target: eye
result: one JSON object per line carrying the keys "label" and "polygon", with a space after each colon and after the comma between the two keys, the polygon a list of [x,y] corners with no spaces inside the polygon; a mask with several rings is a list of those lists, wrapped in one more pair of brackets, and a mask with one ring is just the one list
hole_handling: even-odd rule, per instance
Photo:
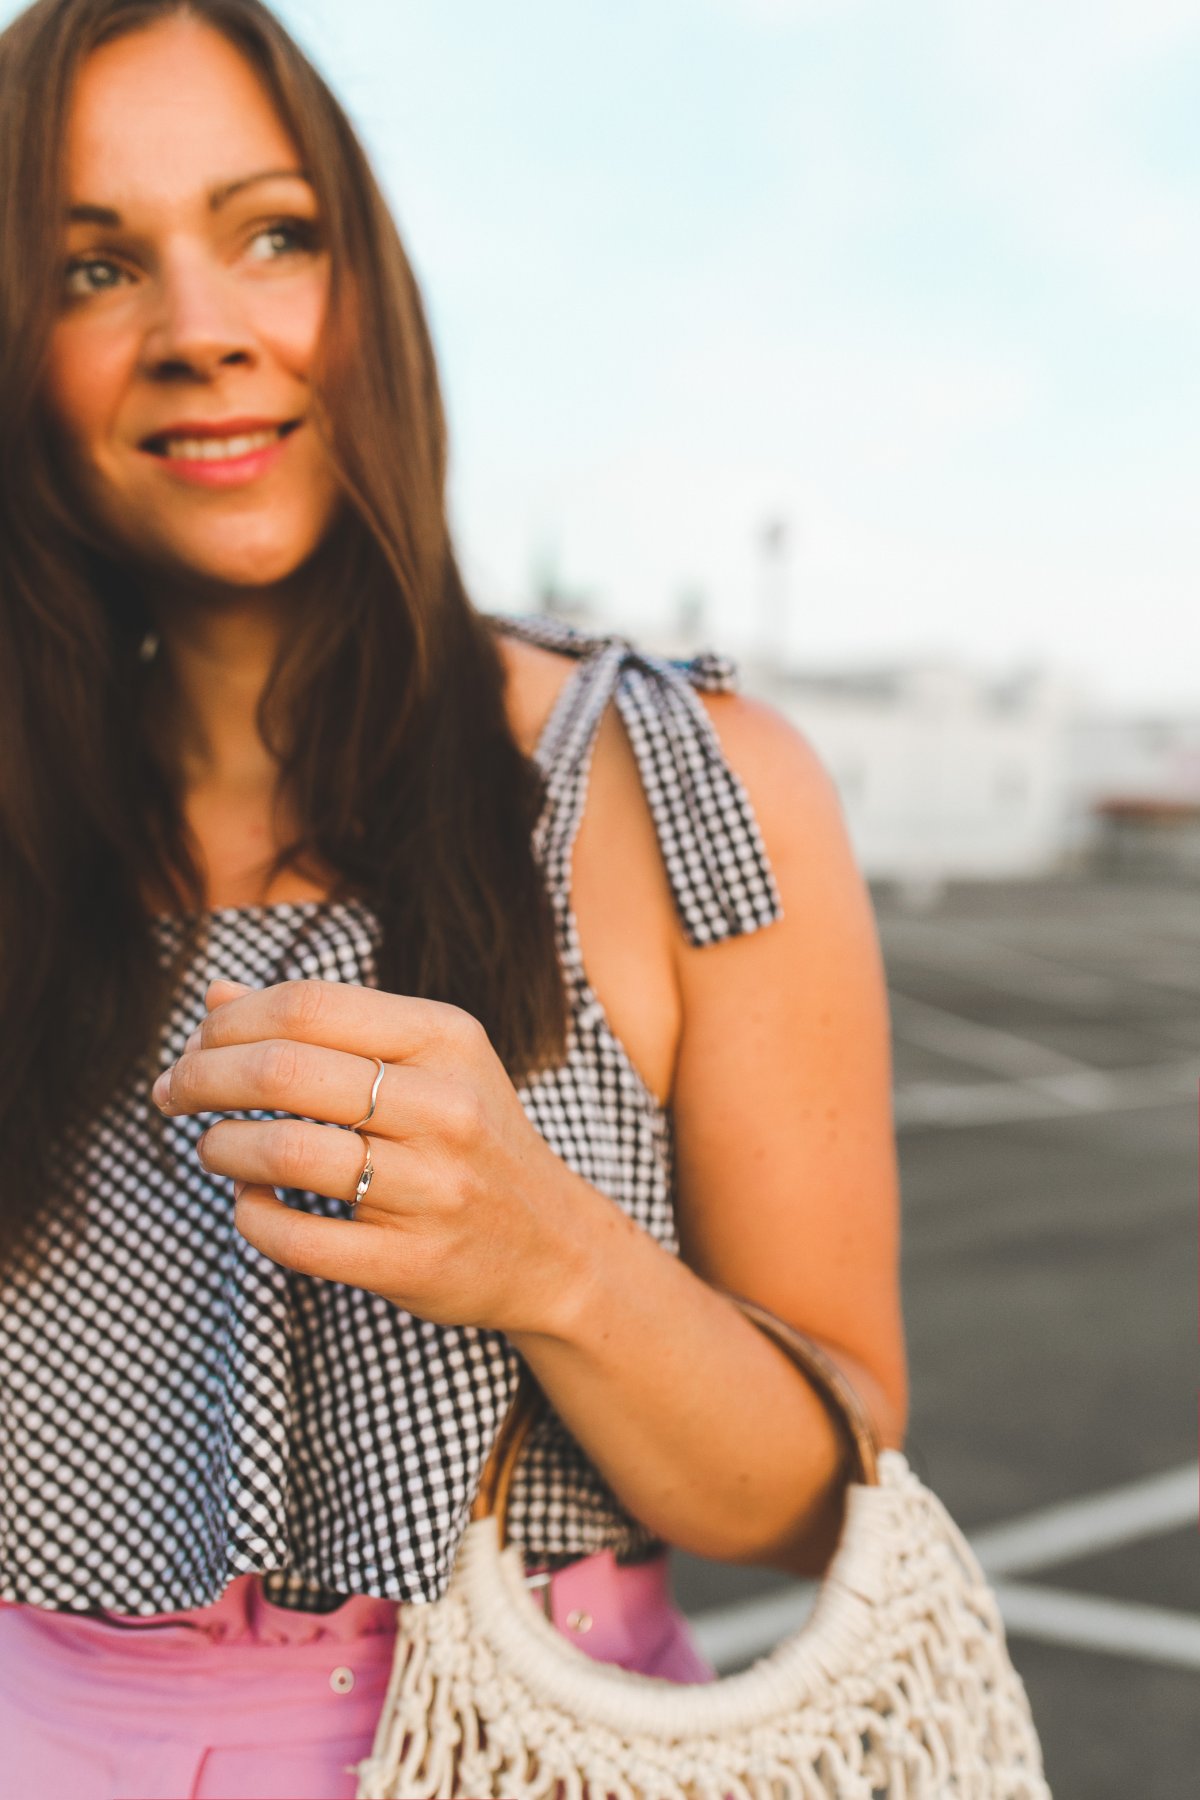
{"label": "eye", "polygon": [[317,246],[318,228],[315,221],[301,218],[280,218],[257,229],[249,240],[251,258],[255,261],[273,261],[290,254],[302,254],[310,252]]}
{"label": "eye", "polygon": [[111,291],[128,278],[127,273],[113,259],[103,256],[91,255],[73,258],[67,264],[64,275],[64,294],[70,298],[79,298]]}

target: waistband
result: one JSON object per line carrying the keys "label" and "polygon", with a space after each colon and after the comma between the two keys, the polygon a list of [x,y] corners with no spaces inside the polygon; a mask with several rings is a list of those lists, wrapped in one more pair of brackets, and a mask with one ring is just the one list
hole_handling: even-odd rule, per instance
{"label": "waistband", "polygon": [[[130,1631],[93,1619],[18,1606],[0,1615],[0,1675],[6,1696],[33,1724],[83,1741],[112,1734],[202,1740],[211,1745],[318,1741],[332,1730],[369,1733],[386,1691],[394,1647],[394,1632],[372,1631],[338,1641],[327,1634],[301,1642],[228,1641],[183,1622]],[[388,1602],[393,1622],[398,1609]]]}
{"label": "waistband", "polygon": [[[15,1603],[0,1603],[0,1617],[21,1617],[45,1641],[117,1658],[127,1655],[141,1662],[146,1654],[186,1659],[190,1648],[205,1644],[236,1648],[334,1646],[373,1637],[394,1638],[400,1607],[394,1600],[369,1596],[350,1597],[330,1612],[318,1614],[282,1607],[265,1598],[259,1576],[250,1574],[235,1578],[216,1601],[205,1607],[158,1615],[74,1614]],[[666,1551],[634,1564],[618,1563],[612,1551],[602,1551],[551,1572],[530,1568],[530,1586],[547,1616],[562,1628],[573,1613],[583,1611],[616,1622],[637,1623],[671,1606]]]}
{"label": "waistband", "polygon": [[205,1607],[167,1614],[134,1616],[113,1614],[74,1619],[73,1624],[97,1627],[103,1641],[110,1641],[119,1632],[132,1640],[141,1632],[161,1643],[163,1633],[177,1629],[199,1635],[216,1644],[293,1645],[346,1643],[369,1635],[394,1634],[398,1612],[397,1601],[366,1596],[351,1597],[330,1612],[317,1614],[279,1606],[265,1597],[259,1576],[249,1573],[232,1581],[218,1600]]}
{"label": "waistband", "polygon": [[[256,1576],[236,1579],[215,1604],[189,1613],[120,1622],[17,1605],[0,1611],[0,1677],[8,1698],[48,1725],[84,1733],[93,1728],[144,1730],[150,1719],[157,1735],[204,1734],[210,1743],[311,1741],[329,1732],[332,1705],[344,1731],[369,1731],[381,1705],[391,1668],[399,1609],[394,1601],[355,1597],[328,1615],[301,1614],[265,1601]],[[590,1657],[647,1670],[678,1632],[680,1620],[671,1604],[666,1557],[622,1567],[608,1550],[552,1573],[546,1588],[547,1612],[558,1629]],[[703,1678],[685,1671],[677,1679]]]}

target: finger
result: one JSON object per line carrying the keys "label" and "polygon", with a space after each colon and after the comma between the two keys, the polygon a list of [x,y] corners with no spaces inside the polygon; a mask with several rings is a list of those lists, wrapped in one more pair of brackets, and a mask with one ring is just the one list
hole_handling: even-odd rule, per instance
{"label": "finger", "polygon": [[[224,978],[217,978],[208,984],[205,996],[206,1007],[211,1010],[243,994],[253,991],[249,985]],[[189,1051],[198,1048],[201,1042],[201,1034],[200,1027],[196,1027],[186,1038],[184,1048]]]}
{"label": "finger", "polygon": [[186,1052],[154,1082],[152,1097],[161,1111],[169,1116],[209,1111],[284,1111],[348,1126],[363,1116],[378,1067],[364,1058],[289,1040],[272,1040]]}
{"label": "finger", "polygon": [[[349,1127],[365,1116],[378,1070],[375,1061],[344,1052],[282,1039],[186,1052],[154,1084],[151,1097],[165,1116],[250,1111],[282,1112]],[[372,1133],[405,1138],[437,1130],[468,1138],[471,1128],[466,1097],[453,1085],[425,1070],[386,1066],[370,1125]]]}
{"label": "finger", "polygon": [[201,1045],[206,1048],[273,1038],[286,1038],[368,1056],[377,1056],[389,1063],[417,1062],[456,1066],[488,1044],[481,1024],[462,1009],[441,1002],[394,994],[356,984],[305,979],[233,995],[210,1011],[199,1028]]}
{"label": "finger", "polygon": [[[235,1201],[234,1222],[242,1237],[273,1261],[298,1272],[379,1292],[380,1268],[395,1269],[399,1260],[404,1264],[396,1287],[428,1261],[415,1238],[406,1238],[392,1226],[367,1221],[318,1218],[279,1201],[270,1188],[251,1184],[242,1188]],[[405,1305],[401,1295],[390,1293],[385,1297]]]}
{"label": "finger", "polygon": [[[208,1129],[197,1146],[197,1154],[205,1170],[249,1184],[313,1192],[351,1203],[365,1165],[365,1146],[359,1133],[296,1119],[276,1121],[222,1121]],[[404,1148],[370,1134],[373,1171],[371,1184],[359,1205],[397,1213],[410,1210],[420,1172],[416,1159]]]}
{"label": "finger", "polygon": [[208,984],[205,996],[205,1003],[208,1008],[213,1009],[243,994],[254,991],[249,984],[238,982],[228,978],[216,978]]}

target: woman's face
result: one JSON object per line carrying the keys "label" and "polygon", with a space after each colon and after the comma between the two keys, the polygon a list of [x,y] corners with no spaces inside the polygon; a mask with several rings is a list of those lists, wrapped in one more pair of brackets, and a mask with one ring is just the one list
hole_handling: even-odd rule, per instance
{"label": "woman's face", "polygon": [[62,295],[51,346],[47,395],[88,509],[121,550],[158,570],[243,587],[276,583],[295,571],[320,543],[339,507],[339,490],[312,418],[310,376],[327,303],[329,268],[315,197],[294,144],[253,69],[223,36],[193,19],[174,17],[99,48],[84,64],[74,96],[65,148],[69,214],[65,229]]}

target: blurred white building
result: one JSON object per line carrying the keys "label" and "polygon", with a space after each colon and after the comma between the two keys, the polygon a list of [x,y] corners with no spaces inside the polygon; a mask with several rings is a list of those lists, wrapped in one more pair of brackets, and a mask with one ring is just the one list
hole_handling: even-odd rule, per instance
{"label": "blurred white building", "polygon": [[1039,876],[1086,861],[1119,870],[1200,873],[1200,715],[1145,717],[1099,712],[1073,685],[1044,670],[997,679],[956,667],[915,664],[871,672],[787,673],[753,662],[746,668],[747,686],[778,706],[805,732],[834,777],[861,865],[870,878],[898,882],[916,890],[948,880]]}
{"label": "blurred white building", "polygon": [[1073,813],[1089,818],[1091,854],[1101,866],[1113,869],[1200,875],[1200,711],[1191,716],[1090,716],[1080,721],[1072,737],[1071,798]]}
{"label": "blurred white building", "polygon": [[1081,793],[1114,801],[1188,805],[1200,802],[1200,710],[1193,716],[1094,714],[1081,720],[1076,729],[1072,761],[1074,785]]}
{"label": "blurred white building", "polygon": [[[835,782],[859,863],[870,880],[899,884],[916,897],[952,880],[1037,877],[1096,859],[1107,866],[1200,869],[1200,716],[1150,719],[1101,712],[1070,682],[1047,670],[1027,669],[996,676],[951,663],[921,661],[820,670],[790,667],[777,652],[746,656],[741,663],[742,689],[773,704],[807,736]],[[687,657],[706,641],[702,606],[689,599],[672,629],[630,632],[649,651],[671,657]],[[604,629],[586,601],[546,608],[589,629]]]}
{"label": "blurred white building", "polygon": [[776,705],[805,733],[834,778],[860,865],[869,878],[918,888],[956,879],[1031,876],[1060,865],[1070,845],[1070,738],[1076,704],[1070,689],[1050,675],[1030,672],[1002,680],[986,679],[961,667],[924,664],[842,672],[788,673],[751,663],[745,670],[745,687]]}

